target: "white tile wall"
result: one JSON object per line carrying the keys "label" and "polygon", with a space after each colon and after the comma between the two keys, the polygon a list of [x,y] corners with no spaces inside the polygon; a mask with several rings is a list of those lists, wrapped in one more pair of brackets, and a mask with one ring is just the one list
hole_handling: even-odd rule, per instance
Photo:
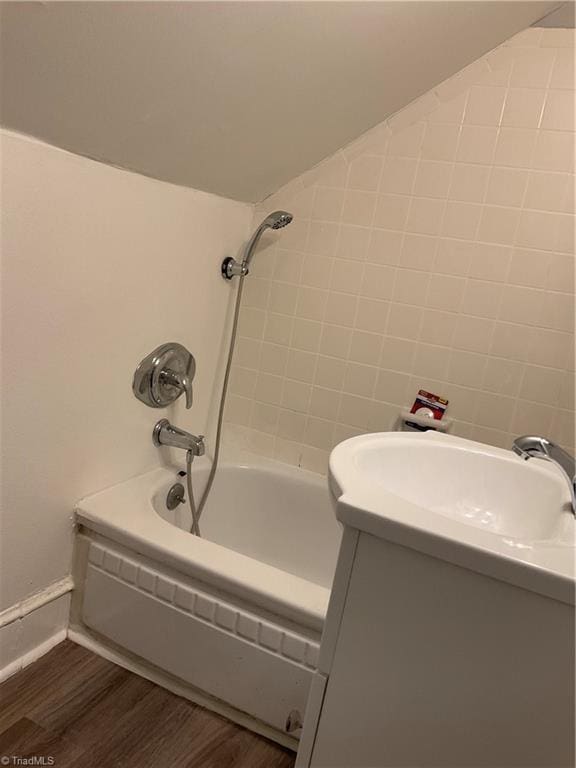
{"label": "white tile wall", "polygon": [[256,211],[256,221],[276,207],[294,211],[294,224],[264,241],[247,284],[227,417],[229,434],[248,442],[251,449],[319,471],[325,470],[328,452],[335,443],[358,432],[393,429],[399,408],[410,404],[420,387],[448,396],[457,434],[508,447],[515,435],[535,430],[574,448],[574,31],[528,29],[267,199]]}

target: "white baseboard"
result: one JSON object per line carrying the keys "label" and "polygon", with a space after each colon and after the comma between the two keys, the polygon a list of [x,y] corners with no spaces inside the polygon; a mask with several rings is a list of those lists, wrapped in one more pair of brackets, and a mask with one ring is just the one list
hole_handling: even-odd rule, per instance
{"label": "white baseboard", "polygon": [[4,681],[42,656],[66,638],[72,585],[71,579],[67,578],[37,593],[24,601],[0,613],[0,682]]}
{"label": "white baseboard", "polygon": [[0,612],[0,629],[8,625],[19,619],[21,619],[47,604],[56,600],[62,596],[72,592],[74,584],[71,576],[67,576],[62,579],[46,587],[12,606]]}
{"label": "white baseboard", "polygon": [[12,662],[0,669],[0,684],[13,675],[25,668],[40,658],[61,642],[66,639],[67,633],[66,627],[58,631],[52,636]]}

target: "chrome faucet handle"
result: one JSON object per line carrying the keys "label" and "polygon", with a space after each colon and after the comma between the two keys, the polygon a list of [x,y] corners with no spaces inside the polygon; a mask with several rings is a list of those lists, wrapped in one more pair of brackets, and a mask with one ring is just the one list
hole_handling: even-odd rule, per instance
{"label": "chrome faucet handle", "polygon": [[191,378],[187,375],[182,377],[181,382],[184,393],[185,391],[186,404],[186,408],[189,409],[192,407],[193,401],[193,395],[192,382]]}
{"label": "chrome faucet handle", "polygon": [[180,344],[173,342],[159,346],[143,359],[135,371],[132,388],[135,395],[140,401],[153,408],[160,408],[165,407],[173,402],[184,392],[186,396],[186,407],[191,408],[193,399],[192,382],[195,374],[196,364],[193,356],[185,347]]}
{"label": "chrome faucet handle", "polygon": [[169,368],[163,368],[160,374],[161,383],[165,386],[167,385],[175,387],[179,389],[179,394],[185,393],[186,399],[186,408],[189,409],[192,407],[193,399],[192,380],[187,373],[182,374]]}

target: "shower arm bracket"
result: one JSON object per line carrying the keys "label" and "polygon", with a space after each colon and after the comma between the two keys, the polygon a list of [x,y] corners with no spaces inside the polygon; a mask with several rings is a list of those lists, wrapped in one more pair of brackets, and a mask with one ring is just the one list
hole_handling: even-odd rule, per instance
{"label": "shower arm bracket", "polygon": [[244,262],[240,263],[232,257],[226,257],[221,264],[221,273],[224,279],[229,280],[236,276],[241,276],[243,277],[247,275],[249,271],[248,267]]}

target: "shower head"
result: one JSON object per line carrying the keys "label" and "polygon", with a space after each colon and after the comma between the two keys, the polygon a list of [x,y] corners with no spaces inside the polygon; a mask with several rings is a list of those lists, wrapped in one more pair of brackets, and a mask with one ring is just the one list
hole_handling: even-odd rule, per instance
{"label": "shower head", "polygon": [[223,275],[226,279],[230,279],[236,275],[240,275],[244,276],[248,273],[250,264],[257,244],[264,231],[268,229],[278,230],[286,226],[292,222],[293,218],[293,214],[283,211],[275,211],[267,216],[256,230],[247,244],[244,253],[241,264],[240,264],[230,257],[224,260],[221,271]]}
{"label": "shower head", "polygon": [[276,211],[268,216],[263,220],[261,227],[266,228],[271,228],[275,230],[281,229],[291,223],[293,219],[293,215],[284,211]]}
{"label": "shower head", "polygon": [[293,218],[292,214],[284,211],[275,211],[267,216],[259,226],[246,246],[241,266],[245,267],[247,272],[257,244],[261,236],[266,229],[278,230],[290,224]]}

